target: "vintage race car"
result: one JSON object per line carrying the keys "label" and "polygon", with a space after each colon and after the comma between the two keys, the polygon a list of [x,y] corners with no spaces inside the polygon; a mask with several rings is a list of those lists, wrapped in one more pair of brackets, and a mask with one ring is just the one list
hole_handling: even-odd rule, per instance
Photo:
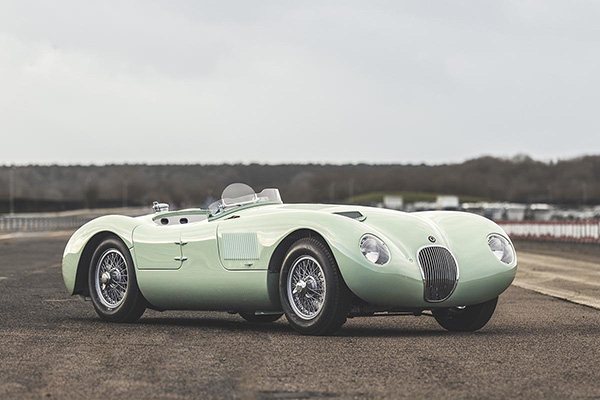
{"label": "vintage race car", "polygon": [[115,322],[134,322],[149,308],[159,310],[210,310],[237,313],[250,322],[273,322],[284,314],[292,327],[302,334],[323,335],[337,331],[349,317],[377,315],[433,315],[440,325],[449,331],[473,331],[482,328],[493,315],[499,295],[509,287],[516,274],[517,260],[513,244],[500,226],[478,215],[463,212],[439,211],[409,213],[363,206],[316,204],[282,204],[278,189],[265,189],[260,194],[243,184],[232,184],[226,188],[221,199],[206,209],[199,208],[169,211],[168,205],[154,202],[154,214],[139,217],[113,216],[100,217],[86,224],[73,234],[64,252],[62,273],[68,292],[91,300],[96,311],[102,319]]}

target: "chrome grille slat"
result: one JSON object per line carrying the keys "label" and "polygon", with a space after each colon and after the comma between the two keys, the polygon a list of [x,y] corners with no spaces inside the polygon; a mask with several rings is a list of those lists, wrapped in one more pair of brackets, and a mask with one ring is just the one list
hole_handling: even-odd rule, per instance
{"label": "chrome grille slat", "polygon": [[458,279],[458,266],[454,257],[448,249],[444,247],[435,245],[421,248],[418,253],[418,262],[421,269],[424,283],[424,297],[427,302],[439,302],[448,298],[454,290]]}

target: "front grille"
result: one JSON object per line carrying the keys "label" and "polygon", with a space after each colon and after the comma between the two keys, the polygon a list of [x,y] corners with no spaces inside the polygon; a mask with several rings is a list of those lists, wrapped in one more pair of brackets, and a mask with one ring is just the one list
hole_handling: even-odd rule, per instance
{"label": "front grille", "polygon": [[436,302],[443,301],[451,295],[456,285],[458,277],[458,267],[454,257],[449,250],[444,247],[438,246],[429,246],[421,249],[418,254],[418,261],[423,275],[424,285],[424,297],[427,302]]}

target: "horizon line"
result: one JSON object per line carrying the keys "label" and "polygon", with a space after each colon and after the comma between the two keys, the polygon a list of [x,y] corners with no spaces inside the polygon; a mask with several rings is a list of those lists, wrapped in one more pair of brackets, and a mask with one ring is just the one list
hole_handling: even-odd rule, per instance
{"label": "horizon line", "polygon": [[161,162],[102,162],[80,163],[62,163],[58,162],[38,163],[4,163],[0,164],[0,168],[27,167],[97,167],[120,166],[233,166],[249,166],[253,165],[268,166],[282,166],[291,165],[298,166],[302,165],[311,166],[356,166],[360,165],[379,166],[433,166],[458,165],[477,160],[489,158],[506,161],[518,162],[531,161],[548,164],[571,161],[591,157],[600,157],[600,153],[594,154],[584,154],[562,158],[537,159],[527,154],[522,153],[518,153],[512,156],[497,156],[486,154],[479,156],[465,159],[461,161],[425,162],[409,162],[405,163],[384,161],[384,162],[361,161],[355,162],[269,162],[247,161],[229,161],[205,163],[199,162],[171,162],[167,161]]}

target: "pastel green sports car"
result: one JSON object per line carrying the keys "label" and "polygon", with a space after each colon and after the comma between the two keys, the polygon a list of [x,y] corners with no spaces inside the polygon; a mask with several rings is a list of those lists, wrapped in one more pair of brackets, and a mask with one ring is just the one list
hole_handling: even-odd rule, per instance
{"label": "pastel green sports car", "polygon": [[499,295],[509,287],[516,274],[517,259],[513,245],[503,229],[490,220],[471,213],[444,211],[408,213],[363,206],[315,204],[283,204],[277,189],[265,189],[260,194],[243,184],[232,184],[226,188],[221,199],[206,209],[168,210],[168,205],[154,202],[154,214],[139,217],[105,216],[87,223],[74,233],[64,251],[62,273],[69,293],[91,299],[95,310],[102,319],[115,322],[134,322],[149,308],[159,310],[211,310],[238,313],[246,320],[257,323],[273,322],[284,314],[294,329],[303,334],[322,335],[335,333],[348,318],[375,315],[433,315],[442,327],[451,331],[472,331],[482,328],[493,315]]}

